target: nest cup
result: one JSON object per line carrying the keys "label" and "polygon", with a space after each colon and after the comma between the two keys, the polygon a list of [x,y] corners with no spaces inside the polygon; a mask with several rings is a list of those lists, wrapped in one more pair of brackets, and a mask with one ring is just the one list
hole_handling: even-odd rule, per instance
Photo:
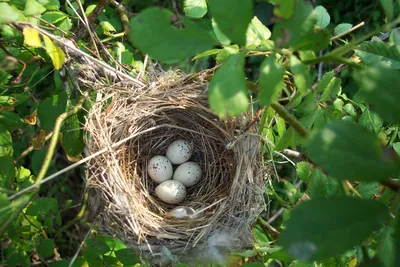
{"label": "nest cup", "polygon": [[[127,245],[140,251],[143,257],[149,257],[160,264],[181,261],[191,262],[206,260],[223,262],[225,252],[241,250],[252,246],[251,228],[257,217],[266,207],[263,195],[267,177],[266,168],[262,165],[261,140],[256,134],[252,133],[251,116],[246,115],[236,118],[222,121],[208,108],[207,93],[208,83],[200,74],[195,76],[184,76],[171,71],[155,79],[143,88],[130,84],[117,84],[110,86],[94,84],[99,96],[97,101],[93,103],[86,122],[86,129],[89,133],[88,148],[89,155],[108,147],[107,152],[101,154],[89,162],[87,173],[87,186],[91,195],[90,208],[93,213],[101,214],[101,230],[118,237]],[[193,154],[190,160],[200,164],[203,174],[200,182],[194,186],[187,189],[187,197],[178,205],[192,208],[197,212],[194,217],[181,219],[168,216],[168,212],[177,206],[162,202],[155,194],[156,183],[147,175],[147,164],[154,155],[165,155],[168,146],[177,139],[183,139],[192,143]],[[196,260],[190,255],[196,255]]]}

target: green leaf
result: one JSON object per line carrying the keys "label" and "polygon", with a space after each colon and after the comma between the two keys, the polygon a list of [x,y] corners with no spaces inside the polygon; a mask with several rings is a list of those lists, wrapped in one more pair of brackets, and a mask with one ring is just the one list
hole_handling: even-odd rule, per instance
{"label": "green leaf", "polygon": [[395,254],[394,246],[392,238],[393,228],[389,226],[386,226],[382,232],[379,240],[377,250],[377,254],[381,262],[384,267],[392,267],[394,262],[394,257],[396,253]]}
{"label": "green leaf", "polygon": [[300,44],[302,41],[306,40],[305,37],[312,33],[315,25],[318,19],[318,14],[313,8],[311,4],[301,1],[297,1],[295,7],[294,15],[290,19],[281,21],[281,22],[275,24],[273,30],[272,34],[272,38],[278,46],[282,46],[286,47]]}
{"label": "green leaf", "polygon": [[135,265],[136,263],[140,263],[140,261],[137,252],[131,249],[127,248],[125,249],[123,249],[115,251],[116,258],[122,263],[125,265]]}
{"label": "green leaf", "polygon": [[249,102],[244,71],[244,54],[239,53],[230,56],[216,72],[210,83],[208,95],[209,97],[209,103],[212,110],[221,118],[225,118],[228,116],[236,116],[247,110]]}
{"label": "green leaf", "polygon": [[353,73],[353,77],[358,85],[362,95],[368,103],[373,105],[374,111],[383,119],[391,123],[400,123],[400,106],[398,102],[400,98],[400,90],[398,90],[398,84],[400,84],[400,76],[398,71],[390,69],[384,68],[369,67]]}
{"label": "green leaf", "polygon": [[223,50],[221,49],[212,49],[208,50],[195,56],[193,59],[194,60],[205,57],[208,57],[219,53]]}
{"label": "green leaf", "polygon": [[275,0],[274,13],[277,17],[281,17],[285,19],[288,19],[292,17],[295,11],[296,1],[297,0]]}
{"label": "green leaf", "polygon": [[65,92],[60,93],[60,94],[45,98],[39,105],[38,108],[37,115],[40,121],[40,124],[43,130],[52,130],[54,126],[56,120],[58,116],[64,112],[65,112],[67,100],[67,97]]}
{"label": "green leaf", "polygon": [[360,57],[364,64],[371,66],[379,66],[396,69],[400,69],[400,53],[395,46],[390,46],[382,42],[365,42],[354,49],[355,53]]}
{"label": "green leaf", "polygon": [[25,15],[30,16],[39,15],[46,11],[46,9],[43,5],[39,3],[35,0],[27,0],[24,11]]}
{"label": "green leaf", "polygon": [[384,11],[388,20],[391,21],[393,17],[393,15],[394,5],[393,0],[380,0],[380,1],[382,8]]}
{"label": "green leaf", "polygon": [[364,127],[370,131],[375,133],[377,134],[381,131],[383,124],[383,122],[377,114],[367,109],[365,109],[365,110],[362,114],[359,120],[359,124]]}
{"label": "green leaf", "polygon": [[277,99],[283,87],[284,83],[284,78],[285,70],[284,66],[280,63],[276,61],[276,57],[274,54],[266,58],[261,65],[260,70],[260,86],[259,99],[260,105],[265,106],[269,105]]}
{"label": "green leaf", "polygon": [[246,45],[246,34],[248,26],[253,16],[253,5],[252,1],[248,0],[230,0],[228,6],[226,0],[214,0],[208,2],[209,7],[212,17],[218,25],[219,28],[230,40],[239,45]]}
{"label": "green leaf", "polygon": [[6,156],[10,157],[13,155],[12,140],[11,136],[6,127],[2,125],[0,125],[0,157],[2,157]]}
{"label": "green leaf", "polygon": [[378,181],[387,178],[399,169],[398,158],[387,151],[381,146],[379,139],[362,127],[351,122],[340,120],[332,123],[319,130],[311,139],[308,148],[308,152],[311,159],[326,170],[330,176],[340,179],[345,179],[369,182],[370,181]]}
{"label": "green leaf", "polygon": [[54,24],[55,24],[67,18],[68,16],[68,15],[60,11],[49,11],[51,12],[47,12],[42,15],[41,18],[45,20]]}
{"label": "green leaf", "polygon": [[0,24],[14,22],[18,20],[22,20],[23,19],[23,15],[21,15],[17,9],[4,2],[1,2],[0,5],[0,11],[1,9],[0,16]]}
{"label": "green leaf", "polygon": [[316,25],[320,27],[320,28],[324,28],[328,26],[330,22],[330,16],[327,11],[323,6],[318,6],[314,9],[317,11],[318,15],[318,20]]}
{"label": "green leaf", "polygon": [[353,25],[348,23],[344,23],[337,25],[334,30],[334,34],[337,35],[339,35],[349,30],[353,27]]}
{"label": "green leaf", "polygon": [[110,251],[110,247],[103,241],[97,238],[90,238],[86,240],[87,249],[92,252],[93,252],[98,255],[103,255],[108,252]]}
{"label": "green leaf", "polygon": [[[51,267],[69,267],[70,265],[71,260],[61,260],[57,261],[53,261],[48,263],[48,266]],[[79,257],[73,262],[72,267],[87,267],[88,265],[88,264],[85,258],[81,257]]]}
{"label": "green leaf", "polygon": [[302,50],[300,51],[308,50],[319,51],[329,46],[330,42],[331,34],[329,30],[327,29],[314,29],[314,30],[310,32],[305,36],[302,39],[302,40],[295,44],[293,44],[293,48],[296,50]]}
{"label": "green leaf", "polygon": [[15,128],[19,128],[25,125],[24,121],[17,113],[13,112],[1,112],[0,115],[0,125],[2,125],[4,126],[10,131],[14,130]]}
{"label": "green leaf", "polygon": [[206,0],[185,0],[184,3],[184,12],[186,16],[194,18],[201,18],[206,14],[208,10],[207,8],[207,4]]}
{"label": "green leaf", "polygon": [[380,189],[381,191],[380,184],[377,182],[372,182],[370,183],[360,183],[357,189],[357,190],[363,198],[368,199],[374,197],[374,195],[379,193]]}
{"label": "green leaf", "polygon": [[211,48],[215,42],[213,38],[202,28],[193,22],[186,18],[182,17],[181,21],[184,26],[182,30],[170,25],[170,19],[173,13],[165,9],[161,10],[158,8],[149,8],[134,17],[130,21],[130,25],[132,33],[129,37],[130,41],[143,52],[161,61],[168,63],[173,63],[195,55]]}
{"label": "green leaf", "polygon": [[12,189],[12,185],[14,181],[15,177],[15,168],[14,163],[11,158],[10,158],[6,156],[0,156],[1,167],[0,170],[0,187],[2,187],[8,189]]}
{"label": "green leaf", "polygon": [[117,31],[111,23],[107,21],[101,21],[99,24],[99,25],[103,30],[104,33],[115,33]]}
{"label": "green leaf", "polygon": [[286,224],[287,228],[280,236],[279,241],[292,256],[297,259],[310,261],[326,259],[332,256],[336,256],[350,249],[364,241],[373,231],[378,230],[389,218],[388,208],[382,203],[378,201],[343,197],[329,197],[329,198],[305,201],[293,209],[290,218]]}
{"label": "green leaf", "polygon": [[397,142],[393,143],[393,148],[398,155],[400,156],[400,142]]}
{"label": "green leaf", "polygon": [[395,261],[394,259],[395,264],[392,266],[400,266],[400,217],[398,216],[396,217],[395,226],[395,231],[393,235],[394,244],[395,248]]}
{"label": "green leaf", "polygon": [[226,45],[230,45],[231,43],[231,42],[230,38],[223,33],[213,18],[212,20],[212,25],[214,33],[217,39],[221,44]]}
{"label": "green leaf", "polygon": [[271,37],[271,33],[269,29],[265,26],[262,23],[257,17],[253,17],[253,18],[247,30],[246,37],[246,46],[253,46],[257,47],[261,45],[263,41],[267,40]]}
{"label": "green leaf", "polygon": [[310,166],[307,162],[303,161],[296,164],[296,170],[297,174],[302,181],[308,182],[312,173],[312,170]]}
{"label": "green leaf", "polygon": [[239,48],[237,45],[234,45],[230,46],[226,46],[222,49],[221,49],[219,53],[217,54],[216,59],[217,64],[220,64],[224,62],[229,56],[233,54],[237,54],[239,52]]}
{"label": "green leaf", "polygon": [[56,199],[55,198],[41,197],[43,198],[38,198],[32,201],[30,205],[28,207],[26,211],[26,214],[32,216],[36,216],[45,215],[49,213],[50,212],[57,212],[58,210],[58,203]]}
{"label": "green leaf", "polygon": [[82,125],[81,125],[79,120],[78,115],[75,115],[70,117],[66,120],[63,128],[62,143],[64,149],[67,154],[72,157],[75,157],[81,154],[83,150],[85,145],[83,139],[83,134]]}
{"label": "green leaf", "polygon": [[312,83],[310,72],[307,66],[302,63],[296,56],[292,55],[290,58],[290,69],[293,75],[295,84],[300,93],[302,94],[306,93],[309,88],[311,89]]}
{"label": "green leaf", "polygon": [[329,83],[328,85],[323,92],[319,100],[319,102],[324,102],[328,100],[330,100],[334,101],[341,90],[341,79],[339,78],[334,77]]}
{"label": "green leaf", "polygon": [[54,241],[53,239],[41,239],[39,244],[36,249],[40,256],[47,258],[52,256],[53,255]]}
{"label": "green leaf", "polygon": [[327,189],[328,177],[319,169],[314,169],[312,173],[312,175],[308,183],[308,188],[309,196],[313,199],[318,199],[327,197]]}
{"label": "green leaf", "polygon": [[21,182],[30,177],[31,176],[31,172],[30,170],[25,168],[22,166],[20,166],[17,171],[17,173],[16,178],[17,182]]}

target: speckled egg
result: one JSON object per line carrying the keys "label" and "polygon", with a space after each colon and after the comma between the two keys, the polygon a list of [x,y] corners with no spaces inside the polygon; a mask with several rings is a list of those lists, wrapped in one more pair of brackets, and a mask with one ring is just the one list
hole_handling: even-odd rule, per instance
{"label": "speckled egg", "polygon": [[177,204],[181,202],[185,199],[186,195],[186,189],[184,185],[181,182],[172,180],[168,180],[158,185],[155,190],[155,194],[164,202],[170,204]]}
{"label": "speckled egg", "polygon": [[188,141],[184,140],[177,140],[172,143],[171,143],[167,149],[166,156],[172,163],[173,164],[180,164],[185,162],[189,160],[192,155],[193,150],[192,146]]}
{"label": "speckled egg", "polygon": [[178,181],[180,181],[184,186],[189,187],[193,186],[199,182],[201,178],[202,174],[202,171],[200,165],[194,162],[189,161],[182,164],[176,169],[173,175],[173,180]]}
{"label": "speckled egg", "polygon": [[157,183],[161,183],[163,182],[171,179],[173,174],[173,168],[171,162],[166,157],[162,156],[156,156],[152,158],[151,158],[149,162],[147,167],[148,173],[151,179]]}

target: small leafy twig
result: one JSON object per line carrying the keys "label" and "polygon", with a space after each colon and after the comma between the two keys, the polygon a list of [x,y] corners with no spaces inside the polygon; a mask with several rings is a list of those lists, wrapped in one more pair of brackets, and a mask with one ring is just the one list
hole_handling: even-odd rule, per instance
{"label": "small leafy twig", "polygon": [[[25,157],[35,149],[33,148],[35,147],[31,146],[29,147],[18,156],[15,161],[18,161]],[[47,134],[45,138],[45,142],[48,142],[46,141],[50,140],[51,136],[52,136],[53,132],[49,132],[51,133]]]}
{"label": "small leafy twig", "polygon": [[365,24],[365,22],[362,22],[354,26],[348,30],[344,32],[332,37],[330,40],[333,41],[338,39],[358,29],[364,26]]}

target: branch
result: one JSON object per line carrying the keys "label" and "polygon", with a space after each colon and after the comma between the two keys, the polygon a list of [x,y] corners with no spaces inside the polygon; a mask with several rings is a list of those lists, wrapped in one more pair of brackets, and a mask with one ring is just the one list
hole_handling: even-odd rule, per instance
{"label": "branch", "polygon": [[298,132],[301,136],[305,138],[307,137],[309,133],[307,129],[298,121],[296,117],[291,114],[281,105],[277,102],[275,102],[271,104],[271,106],[284,120]]}

